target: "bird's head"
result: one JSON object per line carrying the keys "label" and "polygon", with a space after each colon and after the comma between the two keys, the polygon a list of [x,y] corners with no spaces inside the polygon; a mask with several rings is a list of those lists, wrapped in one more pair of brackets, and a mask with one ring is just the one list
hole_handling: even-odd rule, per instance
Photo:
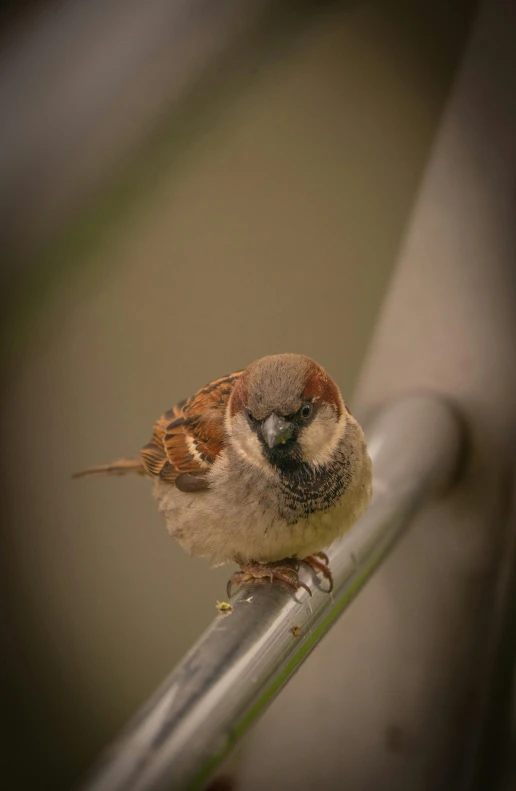
{"label": "bird's head", "polygon": [[227,407],[226,426],[229,442],[250,461],[258,465],[288,470],[305,463],[315,467],[329,463],[345,430],[348,413],[337,385],[321,366],[309,358],[299,354],[280,354],[262,358],[251,364],[236,383]]}

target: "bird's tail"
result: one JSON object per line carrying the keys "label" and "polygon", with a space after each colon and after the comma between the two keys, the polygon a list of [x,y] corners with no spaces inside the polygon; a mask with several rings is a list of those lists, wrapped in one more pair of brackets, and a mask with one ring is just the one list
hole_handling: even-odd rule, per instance
{"label": "bird's tail", "polygon": [[110,475],[122,475],[133,472],[142,475],[146,474],[141,458],[134,458],[130,459],[121,459],[108,464],[91,467],[73,474],[72,478],[78,478],[89,475],[99,475],[103,474]]}

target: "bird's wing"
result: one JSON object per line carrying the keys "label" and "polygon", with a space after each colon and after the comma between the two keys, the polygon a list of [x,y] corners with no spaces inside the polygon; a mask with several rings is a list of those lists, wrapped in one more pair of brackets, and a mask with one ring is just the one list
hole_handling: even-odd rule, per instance
{"label": "bird's wing", "polygon": [[182,481],[189,480],[183,476],[198,476],[207,471],[224,446],[224,421],[227,403],[235,383],[243,372],[239,371],[213,381],[202,388],[193,396],[164,413],[155,424],[152,439],[140,452],[143,467],[148,474],[173,484],[182,475]]}

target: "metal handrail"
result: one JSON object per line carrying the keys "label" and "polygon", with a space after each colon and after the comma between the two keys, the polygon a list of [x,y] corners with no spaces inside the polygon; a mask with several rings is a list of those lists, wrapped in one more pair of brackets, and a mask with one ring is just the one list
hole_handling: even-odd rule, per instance
{"label": "metal handrail", "polygon": [[373,498],[369,509],[352,530],[327,551],[334,578],[333,595],[326,593],[306,570],[301,569],[300,578],[312,586],[313,598],[302,589],[294,595],[282,586],[265,582],[244,584],[232,598],[232,613],[218,617],[115,742],[107,749],[81,788],[85,791],[172,791],[176,789],[201,789],[223,758],[284,685],[370,577],[409,522],[416,510],[455,480],[464,454],[465,434],[461,417],[445,399],[431,394],[412,394],[387,404],[365,428],[374,471]]}

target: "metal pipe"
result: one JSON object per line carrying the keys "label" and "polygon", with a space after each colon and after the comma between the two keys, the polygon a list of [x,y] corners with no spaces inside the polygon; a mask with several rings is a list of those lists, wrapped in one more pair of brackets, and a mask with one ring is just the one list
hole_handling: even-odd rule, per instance
{"label": "metal pipe", "polygon": [[103,756],[82,787],[83,791],[164,791],[202,788],[222,759],[283,686],[368,579],[410,521],[412,514],[430,498],[452,484],[459,471],[466,444],[464,426],[457,412],[446,400],[431,394],[413,394],[387,404],[365,428],[374,471],[373,498],[367,513],[344,538],[327,551],[335,582],[333,596],[320,589],[308,571],[301,570],[300,577],[312,586],[313,598],[301,589],[295,595],[277,584],[264,582],[244,584],[231,599],[233,610],[229,615],[219,615],[186,657]]}

